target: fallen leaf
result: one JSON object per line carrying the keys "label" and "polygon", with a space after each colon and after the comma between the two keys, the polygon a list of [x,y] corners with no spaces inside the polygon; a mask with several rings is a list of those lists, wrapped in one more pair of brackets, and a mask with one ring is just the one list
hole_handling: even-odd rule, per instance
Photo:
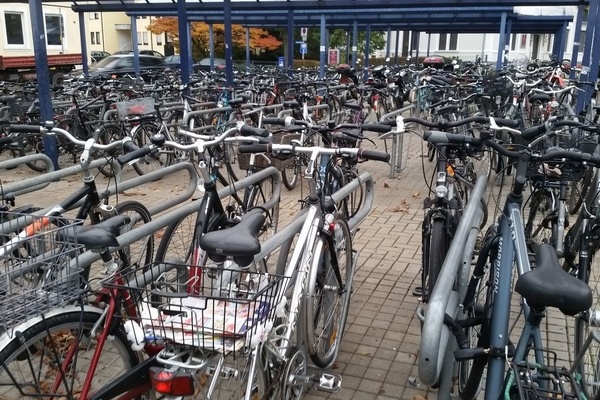
{"label": "fallen leaf", "polygon": [[420,395],[415,395],[414,397],[413,395],[413,400],[427,400],[426,398]]}
{"label": "fallen leaf", "polygon": [[392,212],[406,212],[409,211],[405,208],[398,206],[393,209],[392,208]]}
{"label": "fallen leaf", "polygon": [[404,199],[403,199],[401,203],[402,205],[407,206],[410,204]]}
{"label": "fallen leaf", "polygon": [[390,188],[390,186],[386,183],[384,181],[384,186],[383,184],[384,188]]}
{"label": "fallen leaf", "polygon": [[413,193],[413,198],[416,198],[420,196],[420,191],[418,192]]}

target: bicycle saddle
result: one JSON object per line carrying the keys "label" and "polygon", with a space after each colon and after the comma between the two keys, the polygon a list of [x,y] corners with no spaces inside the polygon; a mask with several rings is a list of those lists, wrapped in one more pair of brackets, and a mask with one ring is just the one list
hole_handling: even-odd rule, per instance
{"label": "bicycle saddle", "polygon": [[261,252],[261,245],[257,237],[265,221],[265,217],[260,209],[248,213],[237,225],[223,230],[210,232],[202,236],[200,240],[200,247],[207,252],[210,259],[216,262],[223,262],[226,257],[233,257],[233,260],[240,266],[244,267],[250,265],[255,255]]}
{"label": "bicycle saddle", "polygon": [[593,298],[591,290],[587,284],[566,272],[561,267],[555,250],[550,244],[541,244],[537,250],[535,256],[536,268],[520,276],[515,287],[515,291],[523,296],[532,309],[541,310],[545,307],[554,307],[560,309],[565,315],[574,315],[591,307]]}
{"label": "bicycle saddle", "polygon": [[530,96],[529,97],[529,101],[532,102],[536,101],[547,102],[551,101],[551,97],[547,94],[543,93],[537,93]]}
{"label": "bicycle saddle", "polygon": [[119,233],[120,229],[131,222],[130,217],[123,215],[117,215],[98,224],[90,226],[84,226],[78,225],[73,227],[73,229],[61,229],[57,236],[59,241],[77,243],[83,245],[89,250],[120,246],[116,237]]}

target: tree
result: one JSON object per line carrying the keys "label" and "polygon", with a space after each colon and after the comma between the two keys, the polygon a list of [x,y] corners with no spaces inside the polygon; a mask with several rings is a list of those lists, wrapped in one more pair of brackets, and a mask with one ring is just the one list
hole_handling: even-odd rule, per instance
{"label": "tree", "polygon": [[[346,49],[347,37],[346,31],[341,29],[338,29],[330,31],[330,38],[329,42],[331,48],[338,48],[344,53]],[[379,31],[371,31],[370,38],[370,53],[372,54],[377,50],[381,50],[385,48],[386,40],[383,32]],[[366,37],[366,32],[362,31],[358,33],[357,48],[357,54],[364,56],[365,55]],[[352,31],[348,32],[350,47],[352,46]]]}
{"label": "tree", "polygon": [[[209,56],[209,29],[208,24],[201,22],[191,22],[191,37],[192,53],[197,58],[201,58]],[[179,30],[177,18],[171,17],[163,17],[152,20],[147,29],[154,34],[161,34],[166,33],[169,39],[173,44],[175,48],[179,48]],[[259,48],[263,50],[270,51],[281,47],[282,42],[265,30],[258,28],[250,28],[250,41],[249,45],[251,50],[255,51]],[[215,55],[223,56],[225,51],[224,28],[224,24],[213,24],[213,34]],[[246,39],[246,31],[245,27],[238,25],[232,25],[232,38],[234,49],[239,48],[245,49]]]}

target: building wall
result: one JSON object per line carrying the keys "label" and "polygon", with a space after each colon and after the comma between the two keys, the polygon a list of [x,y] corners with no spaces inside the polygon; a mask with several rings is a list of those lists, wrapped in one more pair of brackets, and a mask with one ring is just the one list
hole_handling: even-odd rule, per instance
{"label": "building wall", "polygon": [[[28,4],[16,3],[3,3],[0,12],[0,54],[7,56],[31,56],[34,52],[33,48],[32,29]],[[44,15],[61,16],[63,21],[62,35],[63,34],[62,44],[50,45],[46,46],[48,55],[64,53],[81,53],[79,33],[79,24],[78,15],[70,10],[71,2],[58,2],[42,6]],[[7,35],[7,14],[21,15],[23,38],[23,44],[10,44]]]}

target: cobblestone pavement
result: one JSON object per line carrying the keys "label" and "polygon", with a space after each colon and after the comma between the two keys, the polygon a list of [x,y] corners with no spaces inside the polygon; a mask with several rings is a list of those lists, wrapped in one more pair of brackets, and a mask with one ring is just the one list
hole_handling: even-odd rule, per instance
{"label": "cobblestone pavement", "polygon": [[[354,282],[355,287],[345,335],[339,356],[332,372],[343,375],[342,390],[335,394],[310,390],[304,398],[309,399],[327,398],[334,399],[401,399],[418,400],[436,398],[436,392],[420,384],[418,379],[417,360],[420,341],[420,325],[414,313],[420,301],[412,293],[420,280],[422,202],[429,193],[424,179],[431,179],[431,164],[421,156],[423,147],[421,139],[412,135],[406,142],[408,153],[406,168],[393,179],[389,178],[389,165],[371,161],[361,165],[360,169],[371,173],[375,179],[375,201],[370,214],[360,226],[353,247],[360,252],[358,266]],[[187,184],[184,176],[176,179],[165,179],[130,190],[120,197],[121,201],[135,199],[149,206],[159,203],[183,190]],[[62,198],[80,182],[80,177],[72,177],[53,184],[43,191],[24,195],[18,198],[18,204],[49,205]],[[284,191],[281,206],[280,228],[293,216],[298,208],[297,201],[300,196],[298,188],[291,192]],[[0,171],[0,176],[5,183],[31,176],[34,174],[24,166],[10,171]],[[563,339],[566,332],[564,320],[559,313],[557,318],[552,320],[552,332],[564,346],[571,345]],[[136,176],[134,172],[125,170],[124,179]],[[379,150],[383,149],[383,142],[373,137]]]}

